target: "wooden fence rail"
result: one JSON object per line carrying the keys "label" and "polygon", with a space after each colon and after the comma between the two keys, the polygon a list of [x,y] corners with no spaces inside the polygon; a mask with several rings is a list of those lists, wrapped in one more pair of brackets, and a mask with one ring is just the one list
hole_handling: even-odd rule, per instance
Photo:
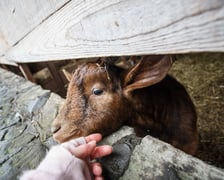
{"label": "wooden fence rail", "polygon": [[[171,1],[167,0],[116,0],[112,1],[108,0],[90,0],[82,1],[76,0],[66,1],[57,4],[55,0],[56,5],[42,17],[40,23],[35,23],[20,38],[16,37],[17,41],[11,40],[13,32],[16,33],[21,22],[23,26],[26,26],[26,21],[18,21],[16,25],[9,29],[10,36],[3,32],[2,29],[6,29],[9,23],[5,22],[0,24],[0,36],[5,37],[4,40],[0,37],[0,47],[4,47],[3,43],[7,44],[11,47],[2,48],[2,56],[0,62],[5,63],[20,63],[78,58],[127,55],[152,54],[167,54],[199,52],[224,52],[224,0],[189,0],[183,1],[175,0]],[[12,0],[12,5],[5,8],[1,7],[5,3],[0,3],[0,18],[7,18],[9,10],[13,12],[11,7],[14,5]],[[26,9],[19,7],[15,12],[22,10],[28,11],[30,8]],[[50,1],[44,1],[40,4],[44,6],[45,2],[50,6]],[[22,0],[25,5],[29,0]],[[36,14],[31,13],[32,17],[36,17]],[[18,18],[24,18],[24,16],[20,17],[18,12]],[[34,2],[33,6],[37,6]]]}

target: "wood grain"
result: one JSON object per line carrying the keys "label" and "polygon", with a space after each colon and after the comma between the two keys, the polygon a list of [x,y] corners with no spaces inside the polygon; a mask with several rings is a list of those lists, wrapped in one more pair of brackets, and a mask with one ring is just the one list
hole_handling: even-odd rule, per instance
{"label": "wood grain", "polygon": [[18,66],[18,64],[17,64],[13,61],[8,60],[10,59],[5,59],[7,58],[3,55],[0,55],[0,64],[5,64],[9,65]]}
{"label": "wood grain", "polygon": [[17,62],[25,62],[66,59],[73,58],[130,55],[187,53],[196,52],[224,52],[224,0],[193,0],[183,1],[175,0],[171,1],[167,0],[159,0],[155,1],[151,0],[116,0],[112,1],[108,0],[89,0],[83,1],[73,0],[54,14],[29,34],[6,54],[7,59]]}
{"label": "wood grain", "polygon": [[3,1],[5,0],[1,1],[0,2],[0,55],[4,54],[5,51],[15,44],[24,37],[30,32],[38,25],[50,15],[66,3],[69,0],[18,0],[11,0]]}

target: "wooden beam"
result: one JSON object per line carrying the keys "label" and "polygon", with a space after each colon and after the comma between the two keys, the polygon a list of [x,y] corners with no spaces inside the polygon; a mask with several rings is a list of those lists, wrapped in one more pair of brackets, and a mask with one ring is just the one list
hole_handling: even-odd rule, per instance
{"label": "wooden beam", "polygon": [[53,63],[46,62],[46,64],[52,76],[58,87],[62,87],[61,86],[63,87],[64,85],[63,81],[60,76],[58,71],[56,69]]}
{"label": "wooden beam", "polygon": [[8,60],[4,55],[0,55],[0,64],[4,64],[8,65],[19,66],[12,60]]}
{"label": "wooden beam", "polygon": [[29,62],[75,58],[129,55],[160,54],[193,53],[191,52],[224,52],[224,1],[220,0],[189,0],[185,1],[175,0],[172,1],[168,0],[116,0],[112,1],[108,0],[91,0],[83,1],[73,0],[66,5],[50,17],[9,51],[6,56],[16,62]]}
{"label": "wooden beam", "polygon": [[18,64],[19,68],[23,75],[26,79],[32,81],[30,82],[35,82],[35,79],[34,79],[32,74],[27,64],[19,64],[19,66]]}
{"label": "wooden beam", "polygon": [[12,1],[0,1],[0,15],[1,19],[0,26],[0,51],[1,49],[1,45],[5,47],[5,50],[7,45],[8,47],[12,46],[24,37],[29,33],[37,26],[43,22],[46,19],[53,13],[59,9],[70,0],[37,0],[18,0],[20,1],[14,0],[10,0]]}
{"label": "wooden beam", "polygon": [[[0,1],[0,20],[1,18],[0,25],[0,57],[5,55],[5,54],[10,48],[16,44],[34,29],[50,16],[56,11],[66,4],[69,0],[20,0],[18,1],[14,0],[9,1]],[[13,64],[6,61],[1,62],[7,64]]]}
{"label": "wooden beam", "polygon": [[2,68],[9,71],[9,69],[6,65],[2,64],[0,64],[0,68]]}

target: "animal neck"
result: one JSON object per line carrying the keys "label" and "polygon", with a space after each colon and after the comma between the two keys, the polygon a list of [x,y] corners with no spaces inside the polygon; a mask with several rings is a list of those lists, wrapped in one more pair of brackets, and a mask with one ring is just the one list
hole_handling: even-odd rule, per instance
{"label": "animal neck", "polygon": [[143,136],[143,132],[139,132],[142,130],[148,134],[152,135],[157,136],[156,134],[160,132],[162,129],[161,123],[162,119],[161,112],[166,112],[165,108],[164,95],[161,85],[159,85],[161,84],[141,89],[139,89],[133,92],[128,100],[132,106],[133,111],[131,119],[132,119],[132,123],[131,126],[136,127],[138,126],[139,130],[137,130],[137,134],[141,136]]}

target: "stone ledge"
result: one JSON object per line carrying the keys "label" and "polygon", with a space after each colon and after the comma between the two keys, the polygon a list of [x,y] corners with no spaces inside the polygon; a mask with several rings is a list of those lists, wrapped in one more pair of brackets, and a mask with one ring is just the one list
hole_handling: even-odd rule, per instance
{"label": "stone ledge", "polygon": [[[171,180],[182,179],[184,180],[189,179],[197,179],[206,180],[215,179],[219,180],[224,179],[224,170],[217,168],[213,166],[209,165],[202,161],[177,149],[170,145],[150,136],[147,136],[142,139],[140,143],[136,145],[132,151],[131,157],[128,164],[123,164],[127,170],[123,174],[119,174],[121,180],[129,180],[130,178],[135,180],[144,179],[153,179],[162,180],[173,179]],[[103,144],[108,144],[115,145],[119,143],[120,139],[125,139],[128,141],[123,140],[123,144],[129,144],[129,138],[126,138],[132,136],[132,140],[139,138],[135,136],[133,129],[125,126],[110,136],[104,139]],[[113,163],[111,167],[104,163],[108,161],[102,162],[106,169],[114,169],[117,163],[119,167],[120,161],[122,162],[122,156],[123,152],[122,148],[118,149],[115,146],[115,150],[117,154],[122,154],[116,156],[115,159],[110,159]],[[106,173],[107,179],[118,179],[117,171],[109,171],[109,174]],[[126,156],[128,156],[128,151],[126,151]],[[116,159],[116,157],[120,157],[121,159]]]}

